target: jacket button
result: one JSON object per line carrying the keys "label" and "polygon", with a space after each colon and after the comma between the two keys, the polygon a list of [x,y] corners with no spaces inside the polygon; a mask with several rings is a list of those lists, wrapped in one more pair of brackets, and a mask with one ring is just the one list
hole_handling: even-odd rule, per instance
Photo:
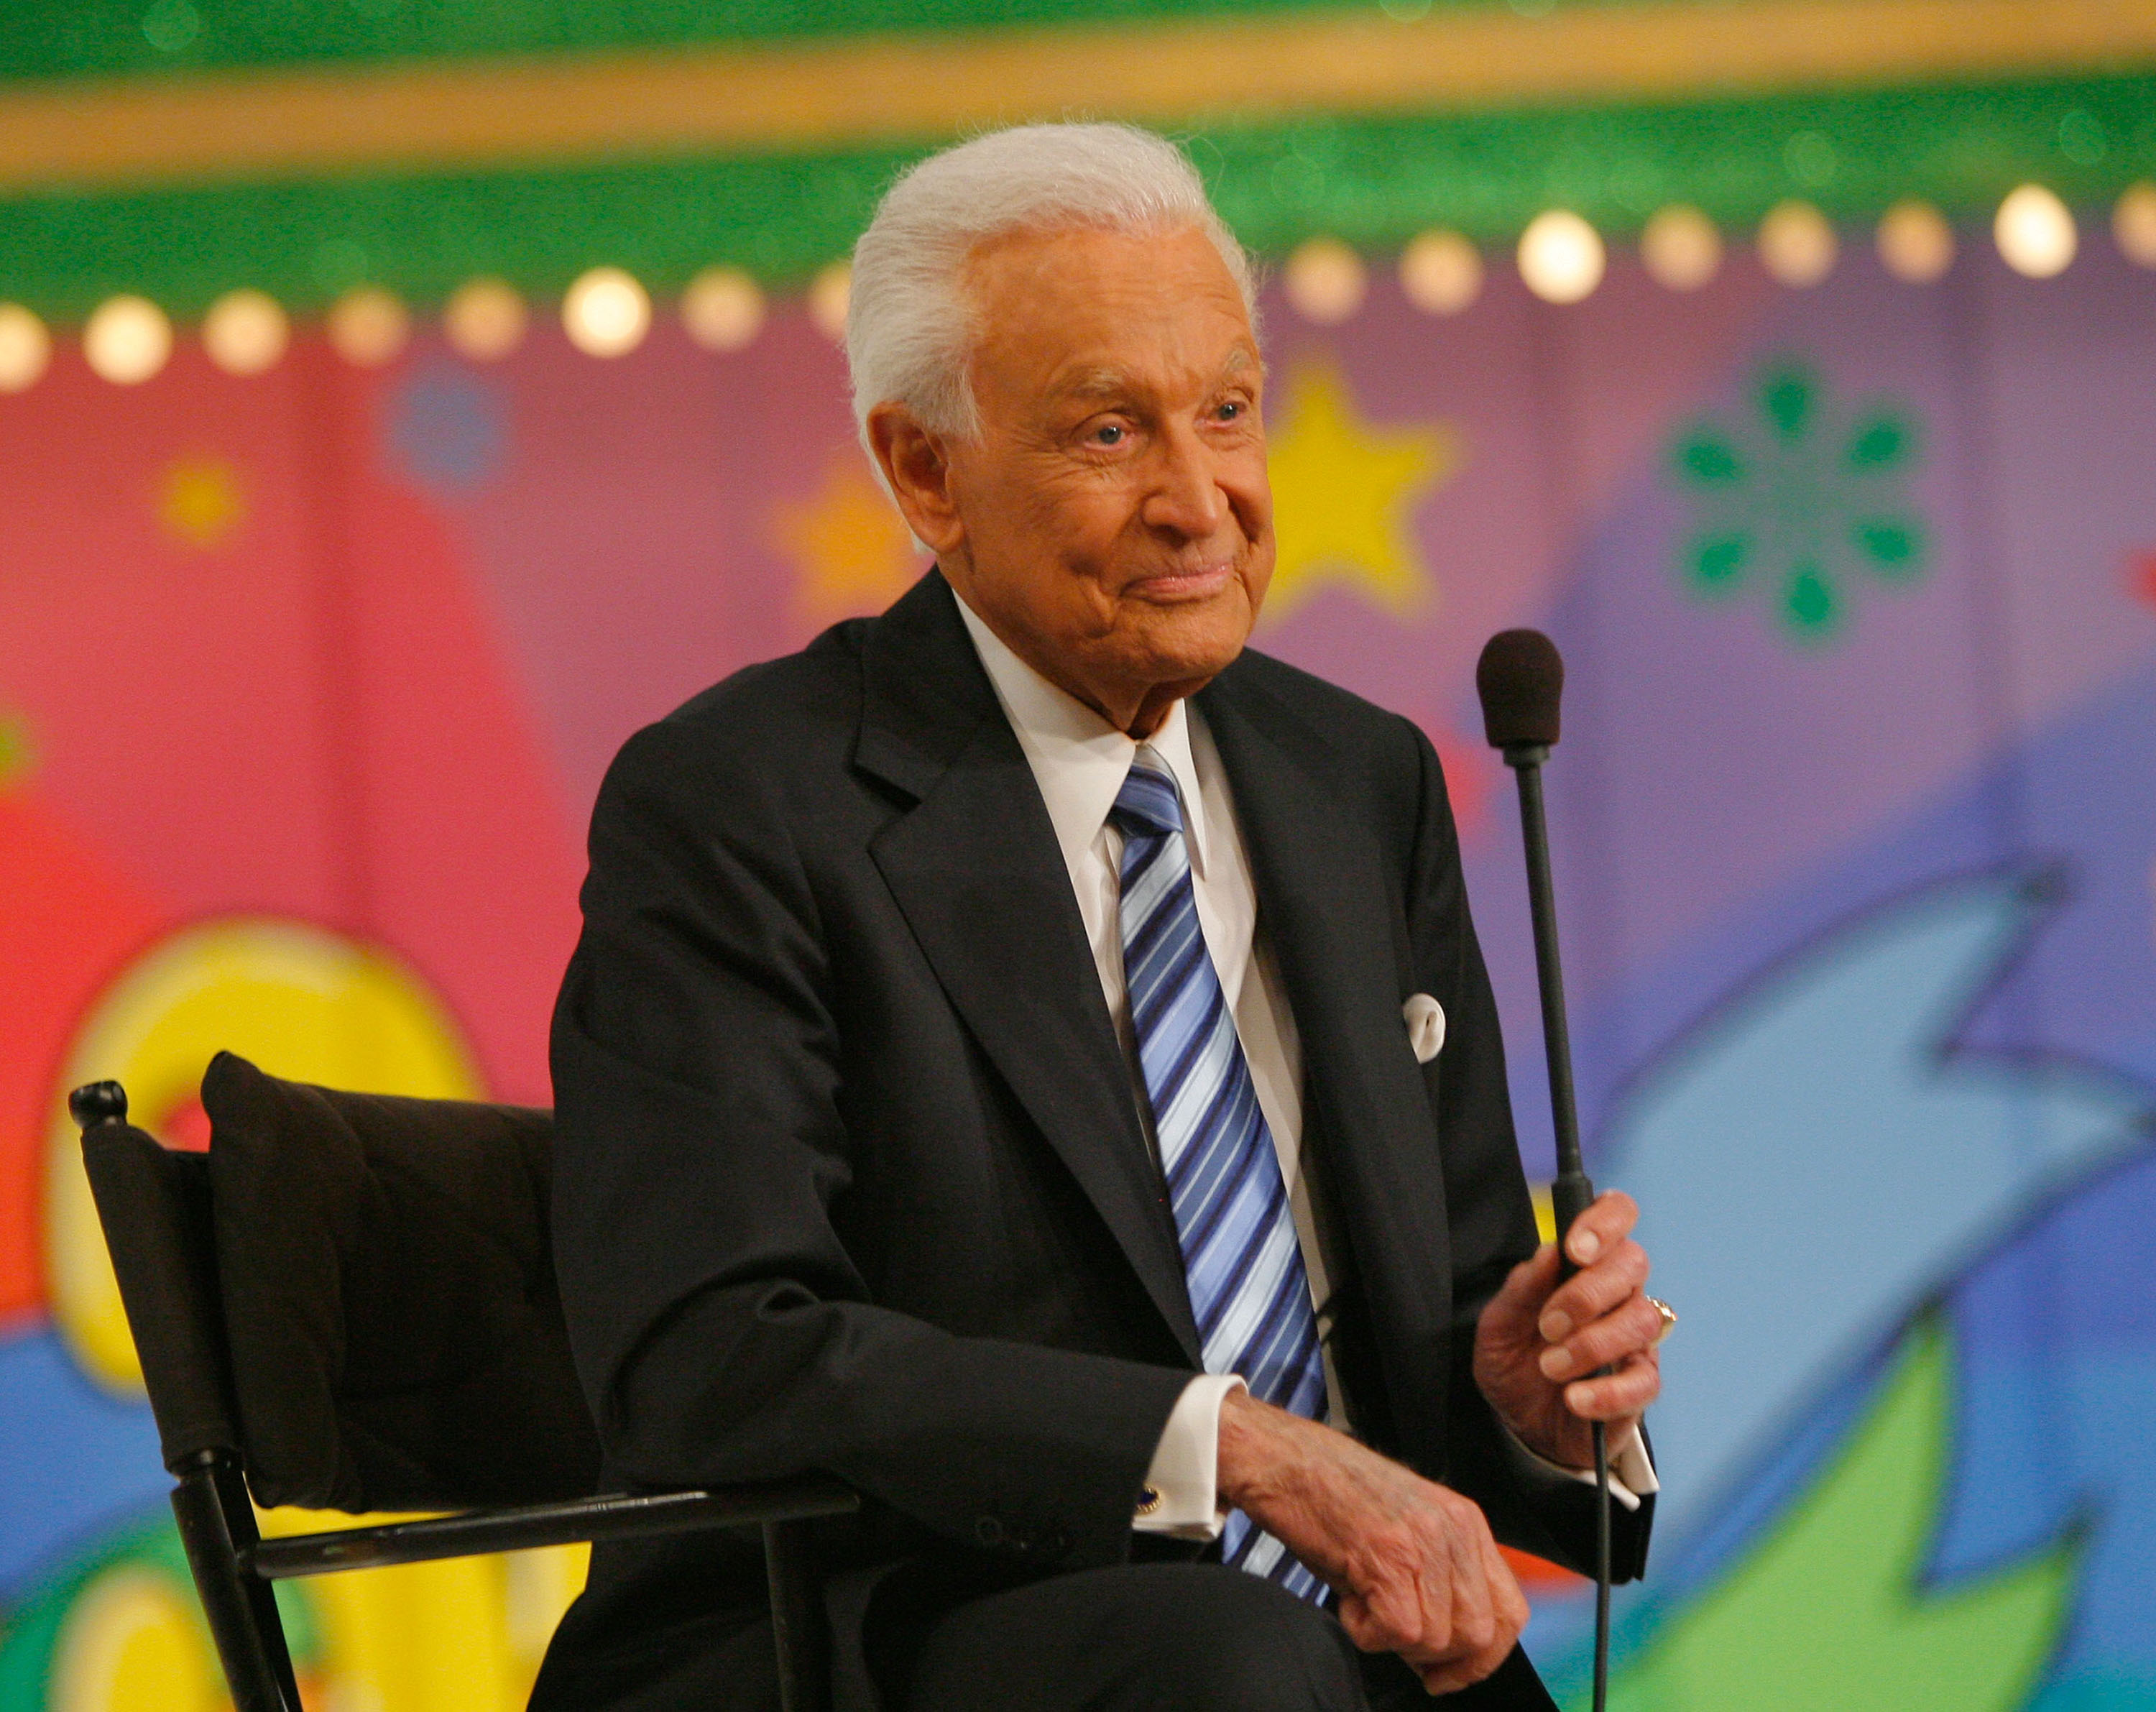
{"label": "jacket button", "polygon": [[1004,1530],[1000,1522],[993,1516],[983,1516],[978,1519],[974,1529],[976,1539],[984,1547],[993,1548],[1002,1544],[1004,1538]]}

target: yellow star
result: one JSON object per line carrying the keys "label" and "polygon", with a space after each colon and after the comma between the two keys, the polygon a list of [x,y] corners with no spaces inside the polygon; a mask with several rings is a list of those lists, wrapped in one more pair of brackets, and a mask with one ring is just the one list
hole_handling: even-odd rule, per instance
{"label": "yellow star", "polygon": [[1414,505],[1451,474],[1458,461],[1459,432],[1447,423],[1394,429],[1375,427],[1357,414],[1339,373],[1322,364],[1293,371],[1270,450],[1270,476],[1276,503],[1276,565],[1265,609],[1269,619],[1282,617],[1328,581],[1343,582],[1403,617],[1424,609],[1437,592],[1423,567],[1409,526]]}
{"label": "yellow star", "polygon": [[235,471],[228,462],[213,458],[178,460],[167,468],[160,481],[157,513],[166,532],[193,548],[210,551],[229,540],[244,518],[246,508]]}
{"label": "yellow star", "polygon": [[821,487],[809,501],[782,504],[773,517],[773,535],[798,568],[796,605],[807,621],[819,625],[851,615],[880,613],[902,594],[920,573],[920,560],[904,520],[872,478],[859,450],[847,446],[829,459]]}

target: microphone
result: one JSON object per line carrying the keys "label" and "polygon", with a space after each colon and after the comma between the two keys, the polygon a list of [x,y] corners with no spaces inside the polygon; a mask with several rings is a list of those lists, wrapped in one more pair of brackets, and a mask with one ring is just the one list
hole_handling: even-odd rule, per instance
{"label": "microphone", "polygon": [[[1551,1190],[1561,1279],[1577,1271],[1563,1247],[1571,1224],[1591,1204],[1595,1192],[1582,1162],[1540,769],[1558,740],[1564,666],[1556,645],[1537,630],[1517,629],[1498,633],[1486,643],[1477,665],[1476,681],[1487,739],[1516,774],[1521,811],[1558,1167]],[[1605,1427],[1591,1423],[1598,1498],[1596,1603],[1593,1708],[1604,1712],[1607,1693],[1612,1545],[1609,1460]]]}
{"label": "microphone", "polygon": [[1576,1269],[1563,1255],[1563,1241],[1573,1219],[1592,1202],[1594,1190],[1582,1165],[1540,769],[1559,737],[1563,665],[1555,645],[1540,631],[1522,629],[1500,632],[1486,645],[1477,665],[1476,681],[1487,739],[1515,772],[1519,793],[1556,1144],[1557,1176],[1551,1190],[1563,1276]]}
{"label": "microphone", "polygon": [[1529,628],[1497,633],[1486,643],[1478,662],[1476,679],[1490,744],[1507,751],[1508,764],[1522,765],[1509,752],[1517,747],[1537,747],[1544,752],[1534,758],[1537,763],[1558,741],[1563,675],[1563,660],[1554,644],[1544,634]]}

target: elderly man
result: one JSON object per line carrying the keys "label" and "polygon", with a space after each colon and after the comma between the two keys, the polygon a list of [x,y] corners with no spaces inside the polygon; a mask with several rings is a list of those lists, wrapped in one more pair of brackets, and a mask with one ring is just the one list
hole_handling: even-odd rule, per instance
{"label": "elderly man", "polygon": [[[1642,1564],[1654,1483],[1637,1425],[1660,1382],[1630,1203],[1605,1195],[1574,1230],[1571,1280],[1536,1236],[1509,1120],[1496,1016],[1467,913],[1445,788],[1431,746],[1409,722],[1246,649],[1274,560],[1258,346],[1247,263],[1175,149],[1119,126],[1044,126],[989,135],[925,162],[893,187],[856,250],[847,346],[865,443],[936,568],[882,618],[839,625],[799,655],[742,672],[630,741],[595,809],[583,932],[556,1016],[558,1262],[573,1342],[614,1478],[672,1486],[829,1470],[860,1489],[866,1508],[819,1542],[841,1709],[1299,1709],[1550,1704],[1515,1643],[1527,1611],[1496,1540],[1578,1564],[1592,1533],[1589,1422],[1609,1422],[1620,1476],[1619,1573]],[[734,1708],[774,1703],[767,1618],[752,1545],[721,1535],[603,1549],[550,1655],[534,1704],[561,1708]]]}

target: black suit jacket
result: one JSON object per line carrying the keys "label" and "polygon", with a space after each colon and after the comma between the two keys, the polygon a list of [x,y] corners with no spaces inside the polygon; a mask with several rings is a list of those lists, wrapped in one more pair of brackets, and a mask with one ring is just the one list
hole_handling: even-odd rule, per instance
{"label": "black suit jacket", "polygon": [[[967,1589],[1185,1548],[1132,1535],[1132,1504],[1169,1411],[1201,1359],[1171,1216],[1046,809],[943,579],[933,571],[883,618],[840,625],[801,654],[742,671],[630,741],[610,770],[593,815],[584,927],[555,1016],[556,1244],[571,1339],[615,1480],[670,1487],[828,1470],[861,1489],[869,1507],[822,1537],[844,1705],[873,1704],[870,1663],[903,1656],[905,1635]],[[1197,698],[1229,776],[1268,935],[1303,1046],[1306,1153],[1337,1223],[1336,1365],[1357,1430],[1373,1444],[1478,1499],[1502,1540],[1578,1564],[1589,1545],[1589,1494],[1518,1481],[1467,1369],[1474,1312],[1537,1240],[1509,1116],[1496,1015],[1466,908],[1453,825],[1435,754],[1409,722],[1250,651]],[[769,1682],[753,1541],[718,1537],[601,1549],[588,1591],[558,1633],[535,1704],[627,1707],[753,1704]],[[1418,990],[1435,995],[1450,1021],[1443,1052],[1418,1066],[1400,1008]],[[1645,1515],[1624,1519],[1620,1565],[1637,1570]]]}

